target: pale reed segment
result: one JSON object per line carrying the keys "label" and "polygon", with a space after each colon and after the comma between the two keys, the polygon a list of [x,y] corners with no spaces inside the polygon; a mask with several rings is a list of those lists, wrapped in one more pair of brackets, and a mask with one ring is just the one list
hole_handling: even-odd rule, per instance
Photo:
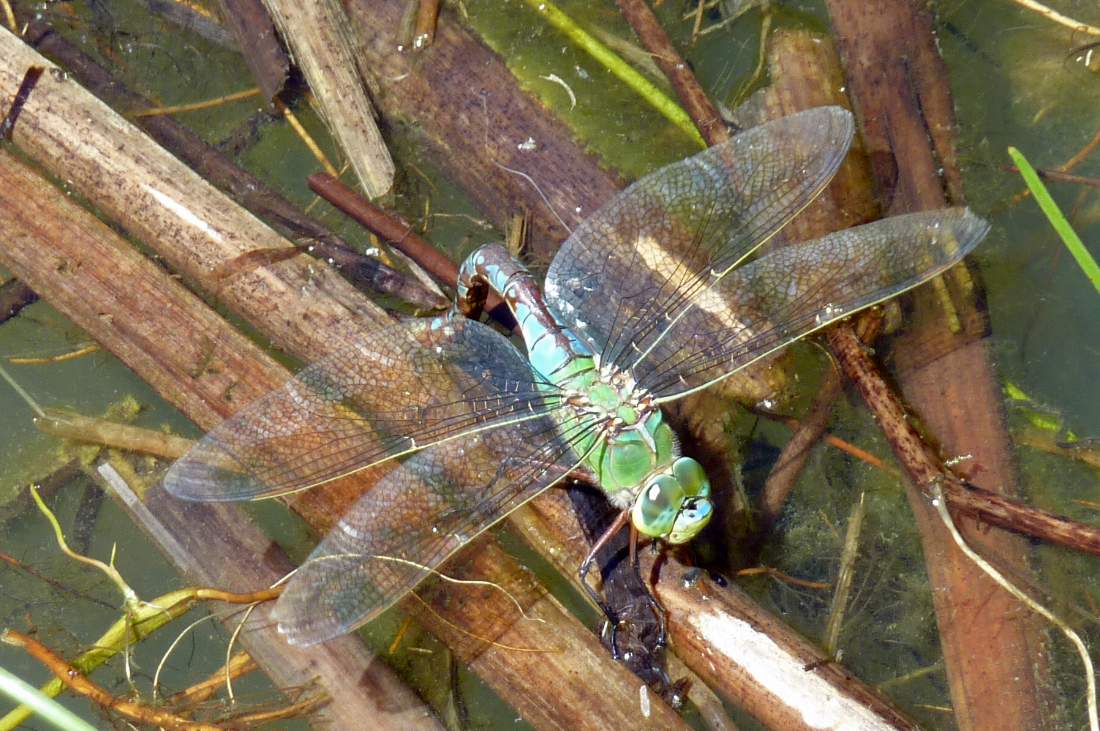
{"label": "pale reed segment", "polygon": [[376,113],[368,96],[364,78],[357,65],[348,18],[338,0],[316,0],[304,3],[299,0],[263,0],[317,100],[322,114],[334,135],[340,143],[368,197],[375,198],[387,192],[393,184],[394,164],[376,123]]}
{"label": "pale reed segment", "polygon": [[275,308],[285,322],[311,322],[310,328],[287,328],[275,342],[289,351],[316,351],[328,338],[317,338],[316,333],[327,326],[354,338],[365,323],[383,321],[385,314],[363,298],[331,267],[323,262],[299,257],[240,273],[222,282],[214,276],[226,262],[256,249],[286,248],[292,244],[208,182],[10,32],[0,29],[0,98],[12,98],[30,66],[46,68],[26,102],[13,131],[13,141],[25,154],[66,182],[104,214],[156,251],[174,270],[205,287],[253,324],[265,320]]}

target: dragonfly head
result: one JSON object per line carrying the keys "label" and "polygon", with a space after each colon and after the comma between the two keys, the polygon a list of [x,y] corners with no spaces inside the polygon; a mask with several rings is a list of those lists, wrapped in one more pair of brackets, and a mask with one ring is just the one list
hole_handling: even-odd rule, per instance
{"label": "dragonfly head", "polygon": [[680,457],[674,461],[670,471],[659,473],[651,477],[636,499],[631,510],[631,519],[637,530],[645,535],[660,538],[674,544],[684,543],[693,539],[709,521],[713,513],[713,504],[710,498],[710,485],[702,466],[692,458]]}

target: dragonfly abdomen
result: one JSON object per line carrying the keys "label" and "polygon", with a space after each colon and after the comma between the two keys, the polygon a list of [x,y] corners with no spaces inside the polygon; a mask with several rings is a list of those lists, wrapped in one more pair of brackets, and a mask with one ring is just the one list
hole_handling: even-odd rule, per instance
{"label": "dragonfly abdomen", "polygon": [[592,356],[589,350],[558,323],[545,304],[542,293],[525,267],[500,244],[486,244],[471,254],[462,265],[458,280],[458,297],[463,300],[475,280],[482,280],[501,296],[517,320],[532,366],[542,375],[556,382],[559,375],[575,358]]}

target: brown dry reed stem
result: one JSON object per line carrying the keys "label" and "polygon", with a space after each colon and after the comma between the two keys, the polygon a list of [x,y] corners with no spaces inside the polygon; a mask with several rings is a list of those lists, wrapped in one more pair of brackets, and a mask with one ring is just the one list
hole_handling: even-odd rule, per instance
{"label": "brown dry reed stem", "polygon": [[203,702],[213,696],[220,688],[224,686],[227,673],[235,679],[248,674],[258,669],[258,664],[245,652],[241,651],[234,654],[230,660],[227,667],[223,666],[202,681],[172,695],[166,701],[167,705],[178,707],[188,704],[192,705]]}
{"label": "brown dry reed stem", "polygon": [[439,11],[439,0],[419,0],[413,40],[414,49],[421,49],[430,45],[434,40]]}
{"label": "brown dry reed stem", "polygon": [[667,35],[645,0],[617,0],[620,10],[645,48],[650,52],[675,91],[685,110],[708,145],[714,145],[729,139],[730,135],[716,108],[709,99],[696,78]]}
{"label": "brown dry reed stem", "polygon": [[191,731],[217,731],[222,727],[215,725],[195,722],[163,710],[114,696],[106,690],[86,677],[61,657],[34,638],[9,628],[0,637],[0,641],[13,646],[20,647],[50,670],[59,680],[76,693],[88,698],[105,710],[114,712],[134,721],[168,729],[177,729]]}
{"label": "brown dry reed stem", "polygon": [[375,205],[330,174],[316,173],[308,177],[308,183],[312,191],[380,237],[392,246],[413,259],[441,284],[452,286],[458,277],[458,268],[451,260],[414,232],[412,225],[395,213],[389,212]]}
{"label": "brown dry reed stem", "polygon": [[897,458],[903,465],[914,484],[926,494],[931,485],[940,484],[950,507],[984,523],[1080,551],[1100,555],[1100,528],[1073,521],[967,483],[948,471],[927,446],[909,419],[898,397],[887,385],[851,328],[844,325],[827,330],[826,336],[844,371],[853,382],[879,423]]}
{"label": "brown dry reed stem", "polygon": [[[323,173],[316,173],[308,177],[308,183],[312,191],[352,218],[396,249],[412,259],[443,286],[453,287],[458,277],[458,266],[430,243],[415,233],[413,226],[397,214],[380,208],[334,177]],[[495,292],[488,291],[485,302],[485,309],[496,318],[505,308],[503,302]],[[511,328],[512,323],[504,322]]]}

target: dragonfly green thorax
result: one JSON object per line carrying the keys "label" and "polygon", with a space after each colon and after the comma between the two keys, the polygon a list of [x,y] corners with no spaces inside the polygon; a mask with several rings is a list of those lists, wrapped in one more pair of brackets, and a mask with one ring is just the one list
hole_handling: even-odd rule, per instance
{"label": "dragonfly green thorax", "polygon": [[293,577],[274,610],[280,629],[295,644],[319,643],[364,623],[398,600],[464,545],[520,506],[578,469],[589,471],[642,532],[674,543],[689,540],[712,514],[710,487],[700,465],[681,456],[675,437],[660,413],[660,405],[705,388],[815,330],[922,283],[956,263],[981,241],[989,226],[964,208],[893,217],[749,259],[823,189],[846,154],[854,128],[849,112],[831,106],[795,114],[747,131],[635,182],[575,228],[552,261],[541,293],[521,267],[489,257],[467,263],[466,273],[483,276],[508,299],[524,332],[526,354],[490,326],[454,315],[382,325],[303,370],[285,386],[249,405],[205,436],[164,478],[168,491],[192,500],[238,500],[272,496],[313,487],[386,462],[388,470],[352,507]]}
{"label": "dragonfly green thorax", "polygon": [[591,422],[598,426],[572,446],[616,508],[631,511],[631,522],[641,534],[675,543],[689,542],[707,525],[713,513],[709,481],[697,461],[680,455],[679,443],[651,395],[638,385],[628,371],[611,366],[600,367],[597,356],[554,318],[529,272],[501,246],[492,243],[469,255],[459,274],[458,300],[465,299],[473,280],[482,280],[499,293],[515,314],[534,374],[566,404],[558,416],[565,432],[575,425]]}

